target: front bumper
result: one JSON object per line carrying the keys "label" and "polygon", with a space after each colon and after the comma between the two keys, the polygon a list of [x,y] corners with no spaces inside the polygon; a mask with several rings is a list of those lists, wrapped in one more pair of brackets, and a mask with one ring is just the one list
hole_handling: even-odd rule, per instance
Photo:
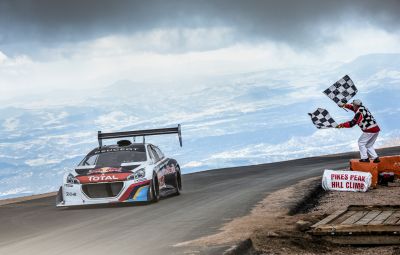
{"label": "front bumper", "polygon": [[60,207],[99,204],[119,203],[128,202],[143,202],[151,200],[150,189],[150,180],[140,182],[130,181],[111,183],[81,184],[64,184],[60,189],[56,201],[56,206]]}

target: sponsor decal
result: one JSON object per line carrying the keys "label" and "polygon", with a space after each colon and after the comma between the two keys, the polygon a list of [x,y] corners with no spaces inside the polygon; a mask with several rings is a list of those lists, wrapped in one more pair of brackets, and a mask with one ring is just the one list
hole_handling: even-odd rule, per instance
{"label": "sponsor decal", "polygon": [[162,166],[160,171],[158,171],[157,175],[159,182],[160,187],[165,187],[166,185],[165,180],[165,176],[167,175],[174,174],[176,172],[176,168],[174,164],[169,164],[171,165],[164,165]]}
{"label": "sponsor decal", "polygon": [[84,176],[80,176],[76,177],[80,182],[81,184],[90,183],[112,182],[121,181],[126,181],[128,176],[129,176],[133,173],[117,173],[113,174],[99,174]]}
{"label": "sponsor decal", "polygon": [[176,172],[175,165],[171,164],[172,165],[167,165],[164,169],[164,174],[172,174]]}
{"label": "sponsor decal", "polygon": [[106,181],[115,181],[120,179],[114,175],[94,175],[92,176],[88,176],[88,180],[91,182]]}
{"label": "sponsor decal", "polygon": [[66,192],[66,196],[77,196],[76,192]]}
{"label": "sponsor decal", "polygon": [[166,186],[165,181],[165,176],[164,175],[160,175],[160,177],[158,174],[159,184],[160,187],[165,187]]}
{"label": "sponsor decal", "polygon": [[88,174],[104,174],[114,172],[122,172],[122,168],[102,167],[104,168],[99,168],[91,170],[88,171]]}
{"label": "sponsor decal", "polygon": [[95,151],[94,154],[97,154],[110,152],[127,151],[137,151],[144,152],[143,149],[144,148],[132,147],[120,147],[116,148],[107,148]]}
{"label": "sponsor decal", "polygon": [[[133,184],[129,186],[126,190],[120,197],[118,200],[121,202],[138,201],[147,201],[147,196],[148,186],[150,183],[150,181],[149,180]],[[143,186],[146,186],[146,188],[141,189],[139,188]],[[142,197],[140,198],[142,199],[138,199],[138,196]],[[136,196],[135,198],[136,193],[140,193]],[[136,198],[135,199],[135,200],[132,199]]]}

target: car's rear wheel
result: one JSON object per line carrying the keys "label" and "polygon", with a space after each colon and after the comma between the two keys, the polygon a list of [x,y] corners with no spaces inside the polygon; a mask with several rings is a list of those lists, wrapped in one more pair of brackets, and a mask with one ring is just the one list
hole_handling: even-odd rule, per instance
{"label": "car's rear wheel", "polygon": [[152,200],[150,201],[154,202],[158,202],[160,198],[159,185],[158,179],[156,174],[153,175],[153,176],[151,188],[152,196]]}
{"label": "car's rear wheel", "polygon": [[175,183],[174,182],[175,191],[176,189],[175,195],[180,195],[180,190],[181,192],[182,186],[180,170],[179,166],[176,166]]}

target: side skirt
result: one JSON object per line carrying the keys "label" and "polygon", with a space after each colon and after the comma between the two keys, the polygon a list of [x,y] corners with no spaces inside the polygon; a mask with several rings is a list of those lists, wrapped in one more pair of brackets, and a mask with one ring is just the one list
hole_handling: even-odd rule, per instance
{"label": "side skirt", "polygon": [[166,197],[172,195],[174,195],[176,193],[176,189],[174,188],[167,188],[160,191],[160,196],[162,197]]}

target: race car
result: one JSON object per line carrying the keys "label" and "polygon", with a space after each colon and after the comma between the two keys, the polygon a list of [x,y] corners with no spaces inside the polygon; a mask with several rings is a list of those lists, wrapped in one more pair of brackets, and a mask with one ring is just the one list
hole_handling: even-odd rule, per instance
{"label": "race car", "polygon": [[[172,195],[179,195],[182,188],[181,171],[178,162],[174,159],[166,157],[157,146],[145,142],[145,136],[169,134],[177,133],[179,138],[180,146],[182,146],[181,127],[180,125],[174,128],[168,128],[107,133],[98,132],[98,136],[99,146],[88,153],[75,169],[66,173],[64,176],[62,185],[59,189],[56,199],[56,206],[61,207],[130,202],[156,202],[162,197]],[[125,137],[132,137],[134,141],[126,140],[121,140],[113,145],[103,145],[102,141],[106,139],[124,138]],[[143,136],[143,143],[138,143],[134,142],[136,137]]]}

